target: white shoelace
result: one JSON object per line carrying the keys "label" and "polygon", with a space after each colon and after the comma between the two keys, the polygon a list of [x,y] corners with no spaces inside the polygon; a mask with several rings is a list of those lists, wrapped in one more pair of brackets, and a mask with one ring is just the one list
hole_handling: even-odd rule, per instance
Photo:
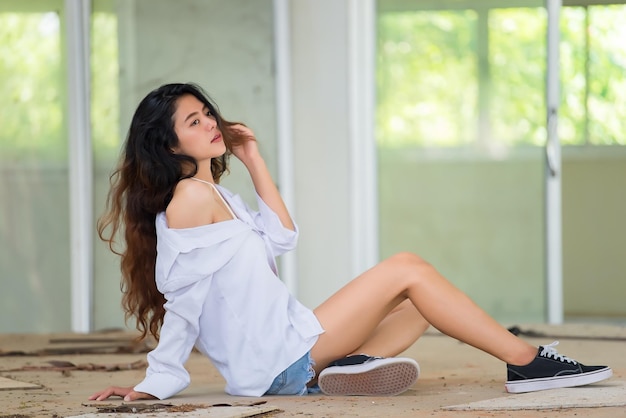
{"label": "white shoelace", "polygon": [[553,358],[562,362],[566,362],[571,363],[575,365],[579,363],[576,361],[564,355],[558,353],[554,347],[560,343],[558,341],[554,341],[554,342],[548,345],[543,346],[543,349],[540,356],[549,358]]}

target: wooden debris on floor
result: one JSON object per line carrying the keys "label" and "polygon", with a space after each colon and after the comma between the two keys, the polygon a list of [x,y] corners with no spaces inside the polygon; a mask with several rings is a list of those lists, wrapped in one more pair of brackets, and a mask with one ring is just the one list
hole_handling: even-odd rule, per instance
{"label": "wooden debris on floor", "polygon": [[103,364],[88,363],[80,364],[75,364],[69,361],[57,360],[51,360],[46,362],[48,364],[39,366],[33,365],[27,365],[12,369],[4,370],[0,370],[0,372],[34,371],[56,371],[67,372],[75,370],[90,371],[103,371],[108,372],[115,371],[132,370],[145,369],[148,365],[146,361],[140,360],[129,363]]}
{"label": "wooden debris on floor", "polygon": [[30,389],[38,389],[42,386],[33,383],[23,382],[8,378],[4,377],[0,377],[0,390],[7,390]]}
{"label": "wooden debris on floor", "polygon": [[240,402],[236,402],[232,404],[216,404],[212,405],[202,404],[181,404],[177,405],[168,403],[138,403],[106,404],[99,403],[95,404],[81,404],[85,407],[93,407],[97,409],[97,413],[91,413],[75,416],[69,418],[101,418],[118,417],[122,414],[148,414],[152,417],[163,417],[210,418],[251,418],[272,417],[283,412],[279,409],[269,405],[265,405],[268,401],[258,401],[250,403]]}
{"label": "wooden debris on floor", "polygon": [[10,349],[6,350],[0,347],[0,356],[44,356],[74,354],[127,354],[146,353],[150,351],[154,348],[154,342],[149,339],[139,341],[135,338],[126,336],[120,337],[99,337],[89,336],[79,337],[52,338],[48,340],[45,346],[33,349]]}

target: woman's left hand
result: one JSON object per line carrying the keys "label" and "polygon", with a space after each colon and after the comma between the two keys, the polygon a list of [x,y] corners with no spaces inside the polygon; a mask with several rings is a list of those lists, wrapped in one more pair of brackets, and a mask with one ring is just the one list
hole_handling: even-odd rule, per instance
{"label": "woman's left hand", "polygon": [[97,392],[89,397],[89,400],[95,400],[99,401],[107,399],[112,396],[118,396],[122,397],[126,401],[131,401],[143,399],[157,399],[156,397],[150,394],[142,392],[137,392],[133,390],[133,387],[123,387],[111,386],[103,390]]}

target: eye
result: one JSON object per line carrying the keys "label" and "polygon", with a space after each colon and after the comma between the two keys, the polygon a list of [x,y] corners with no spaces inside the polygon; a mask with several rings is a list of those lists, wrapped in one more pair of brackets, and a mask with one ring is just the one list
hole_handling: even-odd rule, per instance
{"label": "eye", "polygon": [[194,126],[199,124],[199,119],[195,119],[191,122],[190,126]]}
{"label": "eye", "polygon": [[215,118],[215,117],[211,110],[206,110],[206,113],[205,111],[206,116]]}

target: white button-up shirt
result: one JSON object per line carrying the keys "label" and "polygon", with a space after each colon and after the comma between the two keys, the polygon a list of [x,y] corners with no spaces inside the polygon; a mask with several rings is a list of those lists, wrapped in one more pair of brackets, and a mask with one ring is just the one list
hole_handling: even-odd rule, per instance
{"label": "white button-up shirt", "polygon": [[298,232],[284,228],[276,214],[257,196],[259,211],[252,211],[241,198],[218,186],[220,192],[236,215],[237,219],[186,229],[169,229],[164,212],[156,216],[157,245],[156,284],[167,300],[165,305],[166,311],[157,347],[148,354],[148,367],[145,379],[133,389],[151,394],[160,399],[171,397],[188,386],[190,378],[184,366],[194,345],[197,349],[208,357],[226,380],[226,392],[232,395],[263,396],[276,376],[310,350],[323,330],[314,313],[295,299],[277,276],[274,257],[295,248]]}

